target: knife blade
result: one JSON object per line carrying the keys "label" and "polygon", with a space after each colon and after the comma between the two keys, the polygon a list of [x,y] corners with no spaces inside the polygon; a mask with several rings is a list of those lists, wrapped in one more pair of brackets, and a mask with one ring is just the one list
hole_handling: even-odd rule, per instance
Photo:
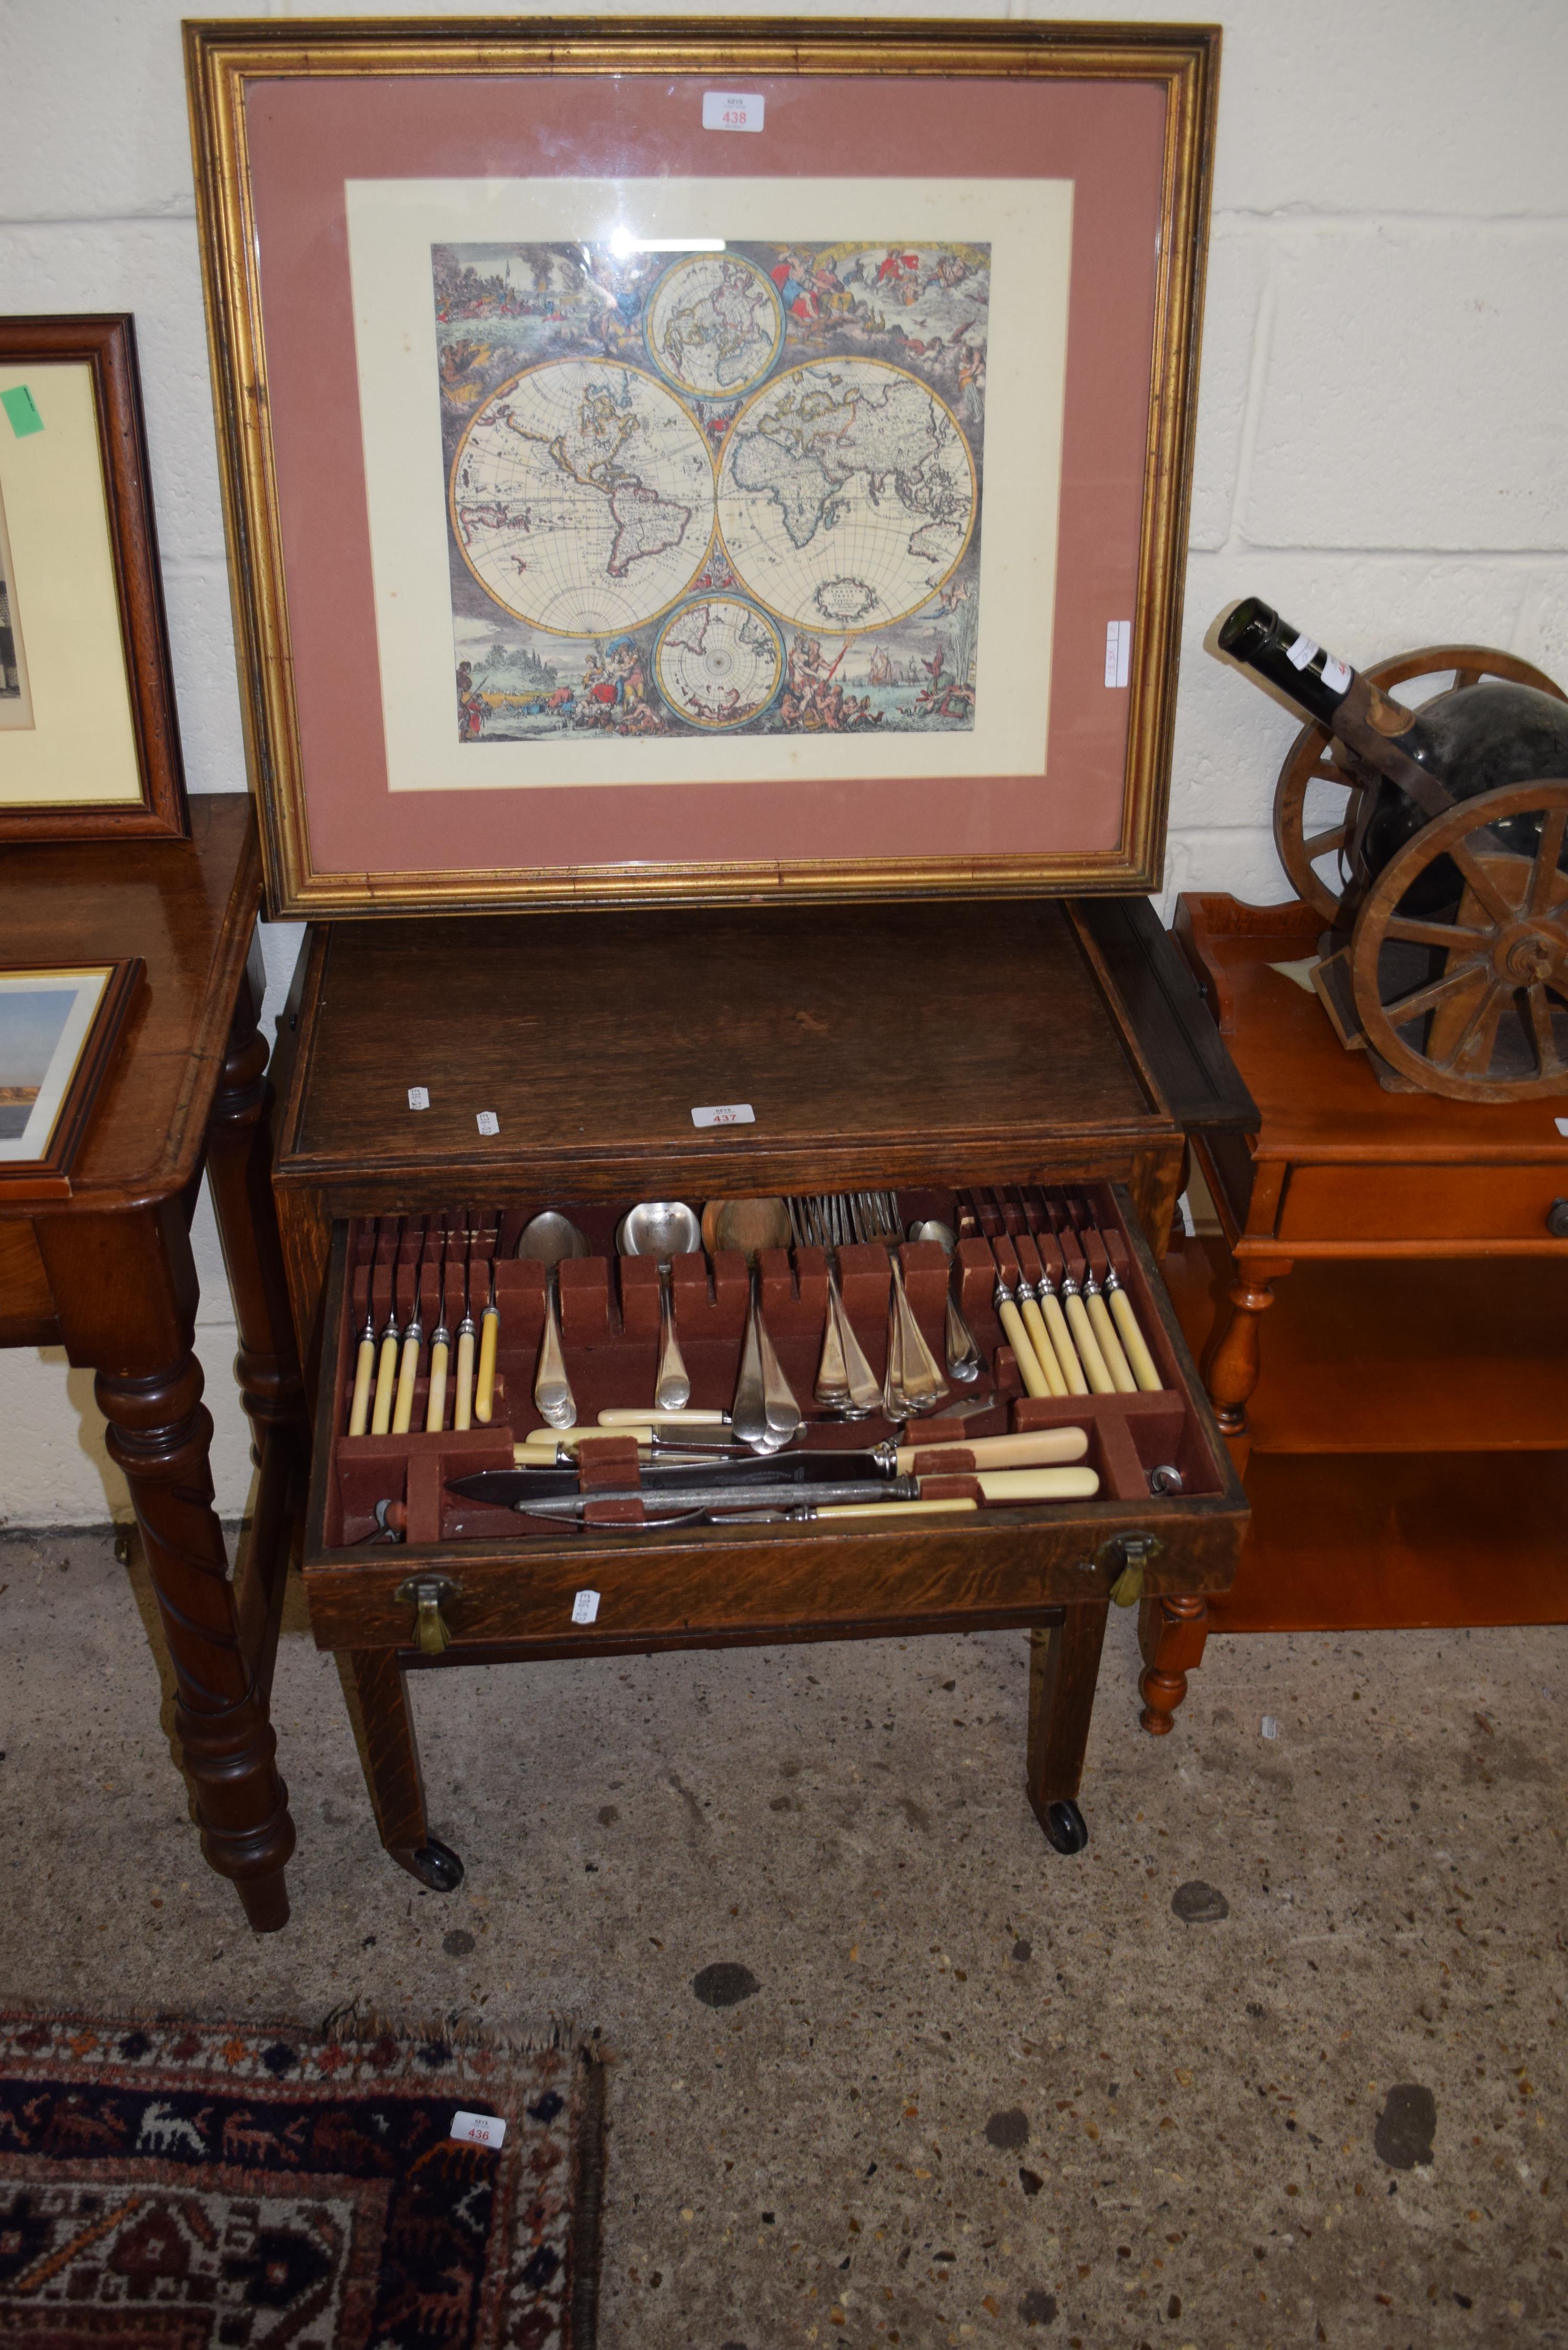
{"label": "knife blade", "polygon": [[[634,1501],[656,1505],[665,1524],[678,1515],[715,1519],[732,1508],[751,1512],[812,1506],[819,1514],[830,1508],[908,1503],[948,1498],[925,1491],[933,1479],[898,1474],[871,1482],[862,1480],[812,1483],[747,1481],[717,1490],[712,1485],[613,1488],[566,1494],[541,1494],[532,1490],[509,1504],[515,1513],[566,1522],[582,1521],[594,1503]],[[962,1472],[982,1503],[1007,1507],[1096,1497],[1100,1482],[1096,1471],[1077,1466],[1058,1466],[1030,1470]]]}
{"label": "knife blade", "polygon": [[[786,1507],[801,1499],[802,1488],[797,1482],[784,1483],[775,1480],[732,1485],[727,1494],[716,1491],[712,1484],[661,1488],[651,1494],[645,1487],[602,1489],[561,1495],[541,1495],[532,1491],[510,1504],[514,1511],[530,1515],[570,1521],[579,1517],[596,1502],[655,1501],[662,1512],[706,1513],[722,1508],[732,1495],[736,1507],[756,1509],[776,1506]],[[811,1498],[819,1505],[919,1500],[919,1482],[912,1477],[888,1477],[876,1482],[855,1480],[819,1484],[811,1488]]]}
{"label": "knife blade", "polygon": [[[891,1478],[897,1470],[896,1450],[890,1445],[873,1451],[802,1452],[792,1456],[753,1457],[694,1467],[644,1461],[638,1471],[640,1491],[651,1496],[670,1491],[700,1492],[706,1495],[747,1489],[760,1482],[774,1487]],[[524,1498],[580,1493],[577,1470],[570,1465],[520,1465],[510,1471],[486,1471],[449,1481],[446,1490],[466,1501],[509,1508],[517,1508]],[[600,1498],[599,1489],[586,1489],[585,1499]]]}

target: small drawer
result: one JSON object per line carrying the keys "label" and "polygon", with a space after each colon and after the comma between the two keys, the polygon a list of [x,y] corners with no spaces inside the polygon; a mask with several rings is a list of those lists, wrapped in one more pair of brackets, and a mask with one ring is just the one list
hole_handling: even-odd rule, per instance
{"label": "small drawer", "polygon": [[[546,1312],[540,1266],[515,1254],[516,1239],[542,1202],[520,1201],[470,1228],[458,1214],[340,1221],[334,1228],[306,1565],[314,1629],[322,1647],[411,1649],[415,1636],[410,1579],[441,1577],[443,1619],[457,1651],[524,1645],[531,1650],[1029,1622],[1067,1601],[1106,1592],[1125,1564],[1121,1536],[1147,1535],[1147,1590],[1225,1588],[1233,1575],[1247,1509],[1158,1274],[1119,1186],[1087,1186],[1085,1230],[1055,1232],[1026,1192],[906,1191],[898,1195],[899,1229],[933,1218],[961,1235],[951,1259],[932,1242],[903,1242],[898,1255],[910,1305],[929,1347],[943,1362],[949,1295],[961,1308],[981,1359],[981,1376],[900,1434],[884,1415],[848,1424],[813,1401],[828,1305],[828,1256],[803,1242],[760,1257],[762,1318],[807,1424],[784,1463],[803,1449],[846,1457],[894,1440],[928,1452],[992,1436],[1079,1428],[1099,1489],[1093,1499],[992,1506],[940,1518],[864,1511],[853,1518],[641,1526],[639,1503],[605,1503],[579,1526],[453,1493],[454,1479],[514,1468],[515,1448],[543,1423],[532,1392]],[[615,1247],[622,1208],[603,1202],[565,1204],[590,1251],[559,1267],[560,1336],[581,1426],[607,1408],[651,1407],[661,1327],[658,1267]],[[1146,1338],[1161,1382],[1158,1391],[1032,1397],[996,1308],[998,1269],[1009,1283],[1116,1278]],[[670,1268],[674,1319],[696,1409],[727,1411],[735,1390],[751,1287],[745,1258],[724,1251],[676,1256]],[[465,1282],[472,1318],[492,1299],[500,1324],[493,1413],[488,1424],[455,1429],[450,1394],[441,1427],[427,1430],[431,1332],[461,1327]],[[417,1299],[424,1336],[409,1433],[349,1434],[357,1358],[366,1334],[406,1329]],[[878,1379],[886,1367],[891,1273],[886,1246],[863,1240],[836,1252],[844,1315]],[[974,1493],[972,1464],[927,1460],[920,1498]],[[584,1482],[638,1482],[638,1448],[628,1438]],[[951,1408],[981,1398],[986,1409],[960,1419]]]}
{"label": "small drawer", "polygon": [[1278,1234],[1283,1249],[1293,1243],[1407,1243],[1414,1250],[1423,1243],[1538,1244],[1548,1251],[1557,1243],[1568,1250],[1568,1170],[1563,1164],[1427,1166],[1367,1161],[1353,1164],[1307,1166],[1292,1170],[1282,1206]]}

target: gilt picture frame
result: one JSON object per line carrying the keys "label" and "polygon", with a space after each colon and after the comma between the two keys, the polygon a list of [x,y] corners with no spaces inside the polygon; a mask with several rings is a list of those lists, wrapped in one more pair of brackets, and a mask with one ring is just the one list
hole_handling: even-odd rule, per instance
{"label": "gilt picture frame", "polygon": [[125,958],[104,962],[38,965],[0,965],[0,1202],[69,1197],[71,1170],[101,1087],[146,973],[142,958]]}
{"label": "gilt picture frame", "polygon": [[0,317],[0,842],[188,837],[188,818],[131,317],[109,315]]}
{"label": "gilt picture frame", "polygon": [[192,23],[185,35],[205,289],[247,740],[277,916],[1154,889],[1163,852],[1220,37],[1213,27],[756,20],[496,21]]}

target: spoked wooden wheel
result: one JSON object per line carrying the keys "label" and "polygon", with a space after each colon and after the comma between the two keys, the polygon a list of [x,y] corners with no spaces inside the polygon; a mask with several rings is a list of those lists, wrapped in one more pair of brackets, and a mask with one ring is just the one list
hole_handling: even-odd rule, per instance
{"label": "spoked wooden wheel", "polygon": [[[1278,853],[1298,896],[1330,922],[1337,910],[1339,889],[1315,868],[1331,856],[1337,860],[1350,847],[1360,809],[1363,785],[1335,765],[1329,755],[1330,734],[1323,725],[1310,721],[1296,737],[1282,765],[1274,796],[1273,830]],[[1371,666],[1363,673],[1387,692],[1415,679],[1449,677],[1454,688],[1464,689],[1487,678],[1532,686],[1561,700],[1568,697],[1544,672],[1502,650],[1480,647],[1449,645],[1417,650]],[[1314,785],[1329,786],[1345,795],[1342,808],[1330,823],[1309,835],[1305,829],[1307,795]]]}
{"label": "spoked wooden wheel", "polygon": [[[1369,1044],[1394,1069],[1426,1091],[1459,1100],[1500,1103],[1539,1094],[1568,1094],[1568,870],[1563,869],[1568,827],[1568,779],[1511,785],[1458,805],[1425,827],[1391,858],[1362,908],[1352,944],[1352,986]],[[1397,911],[1411,885],[1446,858],[1459,895],[1451,913],[1418,919]],[[1518,819],[1539,820],[1539,840],[1532,852],[1520,850]],[[1511,841],[1492,829],[1514,818]]]}

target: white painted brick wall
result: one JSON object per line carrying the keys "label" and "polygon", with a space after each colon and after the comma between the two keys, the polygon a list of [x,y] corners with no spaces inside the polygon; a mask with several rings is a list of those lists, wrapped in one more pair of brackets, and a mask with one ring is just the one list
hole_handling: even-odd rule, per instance
{"label": "white painted brick wall", "polygon": [[[1561,121],[1568,78],[1568,10],[1560,0],[1235,0],[1226,13],[1220,124],[1168,881],[1273,899],[1286,894],[1268,835],[1271,785],[1292,722],[1202,652],[1202,634],[1221,604],[1255,589],[1355,661],[1442,638],[1495,642],[1568,675],[1568,148]],[[243,766],[203,334],[176,0],[0,0],[0,312],[129,308],[136,313],[187,769],[193,790],[238,788]],[[125,1512],[124,1490],[105,1458],[88,1378],[47,1355],[0,1352],[0,1523],[79,1523]],[[209,1372],[220,1507],[236,1513],[246,1492],[245,1434],[226,1374],[234,1342],[209,1218],[197,1232],[205,1301],[198,1346]],[[294,957],[296,932],[267,934],[273,1003]],[[904,0],[867,16],[992,14],[952,0],[925,8]],[[208,16],[266,14],[265,1],[204,0]],[[1203,12],[1134,3],[1119,13],[1148,22]],[[459,14],[435,0],[386,14]],[[275,0],[274,16],[360,11],[294,8]]]}

